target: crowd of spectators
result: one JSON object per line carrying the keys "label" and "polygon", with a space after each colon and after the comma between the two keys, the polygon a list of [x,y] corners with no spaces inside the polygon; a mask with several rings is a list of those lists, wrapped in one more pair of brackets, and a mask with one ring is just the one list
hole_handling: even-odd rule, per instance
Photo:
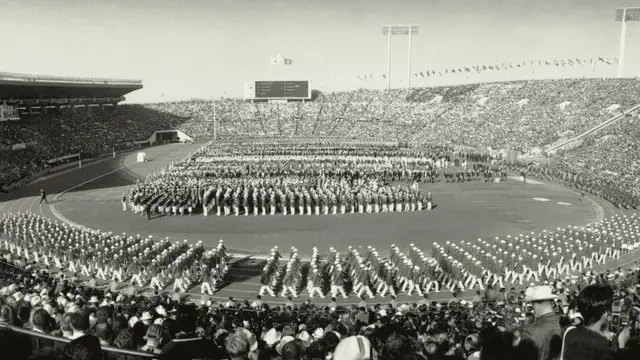
{"label": "crowd of spectators", "polygon": [[[35,142],[31,156],[2,156],[3,167],[23,167],[26,160],[29,168],[42,169],[47,166],[45,160],[78,152],[85,153],[90,156],[129,146],[134,142],[147,140],[157,130],[181,130],[196,141],[207,141],[216,136],[220,138],[255,137],[337,137],[345,139],[370,139],[404,141],[421,144],[454,144],[474,147],[478,145],[516,150],[526,152],[552,143],[569,134],[578,134],[636,104],[635,98],[640,82],[633,79],[574,79],[570,80],[547,80],[481,84],[392,91],[362,90],[321,94],[313,101],[286,103],[248,102],[228,99],[217,101],[198,100],[100,108],[48,110],[48,114],[22,115],[21,121],[0,122],[0,147]],[[621,129],[621,134],[588,151],[607,151],[616,154],[614,166],[619,169],[625,165],[617,149],[621,146],[626,154],[635,152],[629,134]],[[6,186],[22,178],[29,170],[2,172],[0,185]],[[598,167],[604,166],[597,156],[589,156]]]}
{"label": "crowd of spectators", "polygon": [[[446,301],[431,301],[427,297],[416,303],[402,303],[393,299],[388,303],[362,303],[355,305],[342,305],[335,300],[325,305],[307,302],[295,306],[290,300],[280,304],[266,304],[259,298],[254,301],[230,299],[218,302],[206,296],[194,303],[174,295],[156,293],[148,297],[128,293],[78,286],[73,280],[26,270],[3,260],[0,264],[0,349],[12,359],[125,359],[124,355],[103,351],[115,348],[140,351],[165,359],[282,359],[286,360],[319,359],[351,360],[386,359],[554,359],[562,351],[563,359],[636,359],[640,351],[640,341],[638,329],[638,266],[599,274],[586,273],[572,284],[555,283],[528,288],[521,291],[489,288],[470,299],[452,298]],[[61,337],[71,342],[65,344],[16,332],[16,328]]]}

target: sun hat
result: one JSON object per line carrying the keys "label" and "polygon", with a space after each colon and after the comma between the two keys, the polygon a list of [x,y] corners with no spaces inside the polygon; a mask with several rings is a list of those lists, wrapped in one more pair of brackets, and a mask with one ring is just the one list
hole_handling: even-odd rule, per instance
{"label": "sun hat", "polygon": [[535,286],[527,288],[525,292],[525,297],[524,302],[534,302],[550,300],[554,300],[558,298],[558,296],[552,293],[552,289],[551,286],[545,285],[540,286]]}
{"label": "sun hat", "polygon": [[348,337],[340,341],[335,350],[333,360],[370,360],[372,351],[371,344],[366,337],[358,335],[359,336],[354,336]]}
{"label": "sun hat", "polygon": [[274,328],[272,328],[266,332],[263,339],[268,346],[272,346],[281,340],[282,336],[283,335]]}

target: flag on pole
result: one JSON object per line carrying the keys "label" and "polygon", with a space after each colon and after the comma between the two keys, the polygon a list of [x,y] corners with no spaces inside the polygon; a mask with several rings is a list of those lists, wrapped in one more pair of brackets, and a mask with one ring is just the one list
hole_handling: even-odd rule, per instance
{"label": "flag on pole", "polygon": [[271,64],[273,65],[277,65],[281,63],[282,59],[282,58],[280,54],[281,53],[277,53],[276,57],[274,59],[272,56],[271,60]]}

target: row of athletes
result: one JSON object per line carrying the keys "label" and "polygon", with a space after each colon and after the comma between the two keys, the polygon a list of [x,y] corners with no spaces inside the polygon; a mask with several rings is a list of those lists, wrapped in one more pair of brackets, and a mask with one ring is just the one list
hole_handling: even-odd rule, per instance
{"label": "row of athletes", "polygon": [[326,259],[320,258],[317,248],[313,249],[308,277],[304,279],[297,250],[292,247],[289,261],[283,269],[279,266],[281,256],[276,247],[272,249],[271,255],[261,273],[259,296],[268,293],[275,298],[276,290],[280,290],[280,296],[285,297],[289,294],[297,298],[305,286],[309,297],[313,298],[316,294],[323,298],[328,294],[335,298],[339,293],[344,298],[348,298],[348,294],[352,293],[360,298],[365,294],[371,298],[376,296],[384,297],[388,294],[397,297],[397,291],[404,292],[410,296],[415,292],[421,296],[432,291],[439,291],[440,284],[436,279],[440,272],[435,261],[427,258],[418,248],[411,244],[414,253],[420,256],[415,263],[400,252],[397,246],[392,245],[389,258],[383,258],[375,248],[369,247],[363,257],[356,249],[349,247],[344,259],[332,246]]}
{"label": "row of athletes", "polygon": [[601,197],[610,202],[620,209],[635,210],[640,210],[640,196],[636,190],[632,189],[625,189],[625,185],[622,181],[603,178],[599,177],[594,174],[588,175],[580,175],[570,171],[550,168],[543,165],[531,165],[525,169],[530,175],[550,181],[562,183],[568,186],[573,187],[581,191],[581,200],[585,192]]}
{"label": "row of athletes", "polygon": [[[121,282],[127,280],[130,285],[142,287],[147,286],[162,290],[169,282],[174,281],[174,290],[185,291],[194,283],[199,283],[204,290],[212,293],[218,284],[223,281],[227,272],[229,256],[221,239],[216,248],[205,252],[201,241],[195,244],[188,244],[187,241],[171,244],[168,238],[156,242],[152,236],[145,238],[140,236],[114,235],[110,233],[92,232],[63,225],[33,214],[13,214],[4,216],[0,222],[0,232],[5,250],[27,262],[44,266],[51,271],[78,273],[97,280]],[[102,249],[96,251],[89,249]]]}
{"label": "row of athletes", "polygon": [[459,245],[448,242],[443,246],[434,243],[434,257],[460,263],[465,278],[463,284],[468,287],[470,283],[482,280],[478,285],[491,284],[518,283],[522,285],[523,281],[540,280],[552,281],[558,278],[569,278],[597,265],[604,264],[608,261],[617,259],[623,255],[640,250],[640,222],[635,214],[630,216],[617,215],[585,229],[575,227],[559,228],[553,232],[544,231],[539,234],[519,235],[512,239],[510,235],[504,240],[497,238],[491,246],[487,241],[480,239],[474,244],[462,241]]}
{"label": "row of athletes", "polygon": [[232,155],[238,156],[245,155],[251,155],[263,157],[276,156],[300,156],[321,155],[344,156],[352,156],[394,157],[408,157],[442,159],[453,162],[455,158],[463,158],[475,161],[486,161],[489,156],[459,151],[444,146],[432,145],[425,145],[418,148],[401,147],[395,144],[366,143],[350,144],[343,143],[335,144],[299,143],[290,143],[283,139],[278,139],[271,143],[266,143],[257,138],[250,141],[242,141],[231,143],[212,143],[193,153],[192,158]]}
{"label": "row of athletes", "polygon": [[244,215],[272,214],[281,213],[285,215],[319,214],[372,213],[386,212],[431,210],[433,201],[431,193],[418,190],[416,185],[412,187],[402,186],[367,186],[352,188],[344,183],[340,186],[328,186],[324,188],[317,186],[268,184],[263,185],[246,182],[235,186],[223,184],[212,186],[203,193],[201,208],[197,206],[200,201],[193,198],[193,192],[188,190],[168,190],[156,189],[148,195],[146,191],[133,193],[128,197],[124,193],[122,199],[122,211],[132,210],[148,216],[155,213],[181,215],[201,212],[206,216],[215,211],[218,216],[244,213]]}

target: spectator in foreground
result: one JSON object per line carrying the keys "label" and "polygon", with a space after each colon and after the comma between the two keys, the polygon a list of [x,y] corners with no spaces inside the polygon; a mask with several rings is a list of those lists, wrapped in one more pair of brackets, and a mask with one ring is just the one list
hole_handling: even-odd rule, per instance
{"label": "spectator in foreground", "polygon": [[[613,359],[615,354],[611,349],[610,340],[616,340],[608,338],[609,320],[611,313],[614,292],[610,285],[606,284],[596,284],[585,287],[580,293],[577,300],[578,310],[584,320],[583,324],[576,327],[571,326],[564,330],[564,338],[560,358],[564,360],[604,360]],[[629,336],[629,329],[625,329],[618,338],[618,345],[620,349],[624,349]]]}
{"label": "spectator in foreground", "polygon": [[240,334],[232,334],[227,338],[226,349],[229,356],[231,360],[248,360],[249,358],[250,348],[248,339],[244,336]]}
{"label": "spectator in foreground", "polygon": [[73,340],[65,347],[64,354],[67,360],[103,360],[103,355],[99,339],[92,335],[84,335]]}
{"label": "spectator in foreground", "polygon": [[543,360],[554,359],[560,350],[561,338],[560,317],[554,312],[554,300],[559,297],[553,294],[550,286],[545,285],[543,286],[535,286],[527,288],[525,295],[525,301],[531,303],[533,308],[534,314],[536,319],[534,323],[524,327],[522,333],[522,338],[531,340],[536,346],[538,350],[539,360]]}

